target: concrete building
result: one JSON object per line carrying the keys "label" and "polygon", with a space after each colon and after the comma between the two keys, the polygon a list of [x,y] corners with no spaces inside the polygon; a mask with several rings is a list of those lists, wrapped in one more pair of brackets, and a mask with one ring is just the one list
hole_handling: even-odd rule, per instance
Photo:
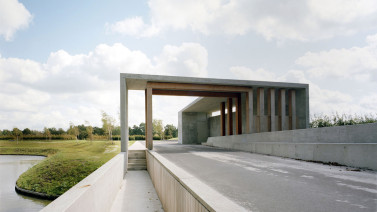
{"label": "concrete building", "polygon": [[[201,97],[181,111],[179,114],[179,139],[182,144],[200,143],[205,142],[209,136],[219,136],[256,133],[262,132],[301,129],[307,128],[309,123],[309,88],[307,84],[272,82],[219,79],[164,76],[152,75],[126,74],[121,74],[121,107],[122,141],[122,151],[125,151],[126,145],[127,133],[125,129],[128,129],[127,98],[128,90],[145,90],[146,126],[146,144],[148,149],[153,149],[152,132],[152,95],[196,96]],[[216,111],[220,111],[220,115],[215,117],[210,114]],[[228,111],[233,111],[230,116]]]}

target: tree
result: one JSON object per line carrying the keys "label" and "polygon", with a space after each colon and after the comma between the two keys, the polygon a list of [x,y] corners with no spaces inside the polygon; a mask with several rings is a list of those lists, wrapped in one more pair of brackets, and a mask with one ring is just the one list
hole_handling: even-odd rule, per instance
{"label": "tree", "polygon": [[87,134],[90,141],[94,140],[93,139],[93,128],[89,123],[87,120],[86,122],[85,122],[87,126],[86,129]]}
{"label": "tree", "polygon": [[12,132],[13,136],[15,136],[17,141],[17,145],[18,143],[19,138],[22,134],[22,131],[15,127],[16,128],[13,128]]}
{"label": "tree", "polygon": [[157,134],[161,139],[162,140],[164,139],[163,126],[162,120],[160,120],[154,119],[152,123],[153,127],[153,135]]}
{"label": "tree", "polygon": [[106,134],[108,134],[109,138],[109,140],[112,140],[112,132],[114,128],[115,120],[115,119],[103,111],[102,112],[102,117],[101,122],[102,120],[103,125],[102,127]]}
{"label": "tree", "polygon": [[45,127],[43,133],[46,138],[46,141],[48,137],[48,140],[51,140],[51,133],[49,129]]}
{"label": "tree", "polygon": [[164,129],[164,132],[165,136],[170,136],[174,138],[177,137],[178,132],[177,128],[173,125],[167,124]]}
{"label": "tree", "polygon": [[29,128],[25,128],[22,132],[23,135],[31,135],[32,133],[32,132]]}
{"label": "tree", "polygon": [[143,122],[139,124],[140,133],[142,133],[139,135],[145,135],[145,123]]}
{"label": "tree", "polygon": [[79,131],[78,127],[76,126],[71,122],[70,121],[70,125],[68,130],[67,131],[68,134],[73,135],[76,137],[76,141],[78,141],[78,137],[80,132]]}

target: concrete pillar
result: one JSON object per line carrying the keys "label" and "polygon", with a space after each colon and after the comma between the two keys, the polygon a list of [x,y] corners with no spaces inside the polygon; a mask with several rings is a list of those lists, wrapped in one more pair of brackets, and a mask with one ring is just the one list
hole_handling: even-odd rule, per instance
{"label": "concrete pillar", "polygon": [[220,127],[221,135],[221,136],[225,136],[226,131],[225,122],[225,102],[221,102],[220,105],[220,118],[221,118],[220,122],[221,128]]}
{"label": "concrete pillar", "polygon": [[253,133],[253,122],[254,118],[253,113],[253,90],[251,89],[247,92],[246,93],[246,109],[245,113],[246,117],[246,133]]}
{"label": "concrete pillar", "polygon": [[275,89],[271,88],[269,89],[268,90],[268,124],[268,131],[270,131],[272,132],[276,130],[275,127],[276,126],[275,123]]}
{"label": "concrete pillar", "polygon": [[279,129],[277,130],[283,131],[281,130],[286,130],[285,122],[286,123],[285,119],[286,115],[286,111],[285,94],[285,89],[281,89],[279,90],[278,101],[278,109],[279,123],[278,122]]}
{"label": "concrete pillar", "polygon": [[238,95],[237,99],[236,97],[236,118],[235,116],[236,120],[236,134],[242,134],[242,114],[241,99],[241,95]]}
{"label": "concrete pillar", "polygon": [[227,113],[228,111],[227,118],[227,131],[228,129],[227,135],[233,135],[233,126],[232,107],[233,103],[232,102],[232,98],[228,98],[227,101]]}
{"label": "concrete pillar", "polygon": [[125,152],[124,163],[124,168],[123,173],[125,174],[127,170],[128,166],[128,144],[129,138],[128,133],[129,135],[128,126],[128,90],[126,84],[126,79],[122,77],[120,77],[120,112],[121,132],[121,152]]}
{"label": "concrete pillar", "polygon": [[152,88],[147,88],[146,91],[145,95],[146,99],[146,139],[146,148],[150,150],[154,149],[153,148],[153,127],[152,123],[153,119],[152,114]]}
{"label": "concrete pillar", "polygon": [[296,99],[295,90],[291,89],[293,90],[289,90],[289,129],[292,130],[296,129]]}
{"label": "concrete pillar", "polygon": [[261,132],[262,126],[261,128],[262,123],[262,119],[264,115],[264,88],[258,88],[257,91],[257,115],[256,128],[256,132]]}

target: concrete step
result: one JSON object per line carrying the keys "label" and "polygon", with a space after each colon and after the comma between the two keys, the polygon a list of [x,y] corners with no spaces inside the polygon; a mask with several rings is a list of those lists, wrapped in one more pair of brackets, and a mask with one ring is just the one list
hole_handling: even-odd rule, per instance
{"label": "concrete step", "polygon": [[146,159],[128,159],[128,163],[141,164],[146,164]]}
{"label": "concrete step", "polygon": [[146,165],[142,165],[128,164],[128,170],[147,170],[147,166]]}
{"label": "concrete step", "polygon": [[145,150],[129,150],[128,153],[128,159],[145,159],[146,157],[146,155]]}

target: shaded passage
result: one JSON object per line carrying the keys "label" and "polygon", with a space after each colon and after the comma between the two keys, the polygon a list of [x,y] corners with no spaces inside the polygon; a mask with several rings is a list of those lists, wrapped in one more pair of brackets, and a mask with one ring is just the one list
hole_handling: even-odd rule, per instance
{"label": "shaded passage", "polygon": [[310,211],[377,211],[377,172],[359,170],[341,166],[332,166],[270,156],[207,147],[199,145],[180,145],[170,142],[155,142],[155,151],[189,173],[240,205],[252,211],[289,211],[293,212]]}
{"label": "shaded passage", "polygon": [[52,201],[46,200],[41,200],[21,195],[16,193],[15,188],[15,184],[19,176],[24,172],[45,158],[46,157],[40,156],[32,156],[10,155],[0,155],[0,212],[19,211],[17,212],[26,211],[31,212],[40,210]]}

